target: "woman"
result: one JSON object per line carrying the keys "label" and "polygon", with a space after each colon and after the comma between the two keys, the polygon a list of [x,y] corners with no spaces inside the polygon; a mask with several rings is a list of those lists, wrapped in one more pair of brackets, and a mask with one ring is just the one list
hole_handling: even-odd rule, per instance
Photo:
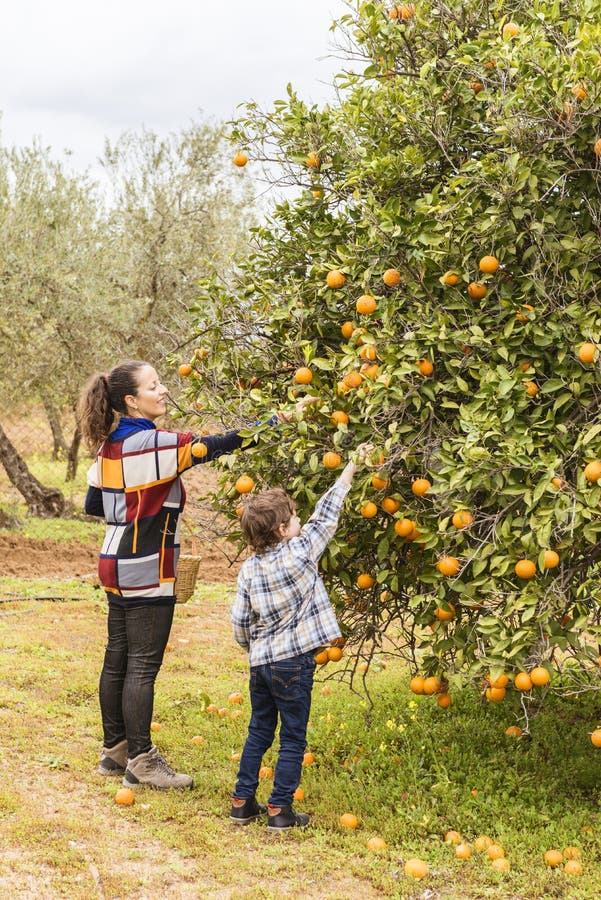
{"label": "woman", "polygon": [[[83,435],[90,448],[98,448],[96,462],[92,467],[85,507],[87,513],[106,517],[106,533],[99,560],[99,578],[108,596],[108,638],[99,689],[104,738],[99,770],[104,775],[123,775],[123,783],[131,787],[141,784],[165,790],[192,788],[193,778],[173,771],[150,739],[155,682],[164,654],[174,614],[176,569],[179,553],[179,517],[186,499],[180,474],[194,464],[207,462],[241,447],[243,440],[236,431],[219,436],[197,436],[156,429],[155,421],[166,412],[168,392],[152,366],[142,361],[126,361],[114,367],[108,375],[94,375],[85,386],[79,402],[79,418]],[[193,455],[193,445],[203,443],[207,449],[203,457]],[[315,398],[306,398],[296,407],[298,412]]]}

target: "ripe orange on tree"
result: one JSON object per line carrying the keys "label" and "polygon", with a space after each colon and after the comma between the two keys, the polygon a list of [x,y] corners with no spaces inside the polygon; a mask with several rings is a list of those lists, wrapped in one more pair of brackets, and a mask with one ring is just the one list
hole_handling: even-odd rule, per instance
{"label": "ripe orange on tree", "polygon": [[372,478],[372,486],[377,490],[381,490],[386,488],[389,484],[389,480],[384,478],[377,474],[374,474]]}
{"label": "ripe orange on tree", "polygon": [[496,688],[502,688],[506,687],[509,682],[509,678],[505,673],[501,673],[496,679],[493,679],[490,673],[487,673],[486,679],[491,687]]}
{"label": "ripe orange on tree", "polygon": [[550,549],[546,549],[544,553],[544,569],[550,569],[555,568],[559,565],[560,559],[559,554],[555,551]]}
{"label": "ripe orange on tree", "polygon": [[556,476],[551,479],[551,483],[559,490],[564,490],[568,487],[568,483],[563,479],[557,476]]}
{"label": "ripe orange on tree", "polygon": [[472,282],[467,286],[467,291],[470,298],[474,300],[478,300],[483,299],[486,295],[488,290],[487,286],[478,282]]}
{"label": "ripe orange on tree", "polygon": [[237,479],[235,483],[235,487],[236,491],[240,494],[248,493],[252,491],[254,487],[255,483],[251,477],[247,475],[242,475]]}
{"label": "ripe orange on tree", "polygon": [[433,485],[428,479],[424,478],[419,478],[412,482],[411,488],[412,492],[415,496],[421,497],[425,495]]}
{"label": "ripe orange on tree", "polygon": [[355,371],[351,371],[344,376],[343,380],[344,384],[350,388],[354,388],[358,387],[362,384],[363,380],[362,376],[359,372]]}
{"label": "ripe orange on tree", "polygon": [[433,695],[439,691],[441,686],[441,683],[439,678],[435,676],[429,676],[424,679],[423,689],[423,693],[430,696]]}
{"label": "ripe orange on tree", "polygon": [[348,424],[349,418],[347,414],[343,411],[339,410],[335,410],[331,415],[331,422],[337,426],[341,424]]}
{"label": "ripe orange on tree", "polygon": [[376,300],[373,296],[365,294],[358,298],[356,302],[356,309],[359,314],[366,315],[370,315],[376,310],[377,306]]}
{"label": "ripe orange on tree", "polygon": [[316,653],[314,657],[315,664],[322,665],[326,664],[329,660],[328,649],[324,648]]}
{"label": "ripe orange on tree", "polygon": [[420,695],[424,693],[424,677],[420,675],[416,675],[411,678],[409,685],[411,691],[416,694]]}
{"label": "ripe orange on tree", "polygon": [[586,465],[584,469],[584,475],[586,479],[590,482],[598,482],[601,478],[601,460],[593,460]]}
{"label": "ripe orange on tree", "polygon": [[505,698],[506,694],[506,687],[488,687],[485,692],[486,699],[490,702],[501,702]]}
{"label": "ripe orange on tree", "polygon": [[451,286],[455,286],[459,282],[460,278],[459,274],[451,270],[449,270],[442,276],[442,280],[445,285]]}
{"label": "ripe orange on tree", "polygon": [[427,377],[433,373],[434,367],[431,361],[427,359],[419,359],[416,364],[421,374]]}
{"label": "ripe orange on tree", "polygon": [[390,514],[396,513],[400,507],[400,502],[395,499],[391,497],[386,497],[381,501],[381,506],[384,511]]}
{"label": "ripe orange on tree", "polygon": [[182,377],[186,377],[192,374],[193,369],[192,365],[188,364],[181,364],[178,368],[178,374]]}
{"label": "ripe orange on tree", "polygon": [[514,570],[517,576],[525,580],[532,578],[536,573],[536,565],[531,559],[520,559],[515,565]]}
{"label": "ripe orange on tree", "polygon": [[594,152],[597,156],[601,156],[601,138],[600,138],[595,141],[594,146]]}
{"label": "ripe orange on tree", "polygon": [[438,706],[444,709],[448,708],[452,705],[452,700],[451,696],[447,693],[440,693],[437,698],[437,702]]}
{"label": "ripe orange on tree", "polygon": [[360,507],[360,514],[365,518],[372,518],[377,515],[378,511],[376,504],[371,501],[368,501]]}
{"label": "ripe orange on tree", "polygon": [[238,167],[243,167],[247,164],[248,160],[248,155],[243,151],[238,151],[233,158],[233,163]]}
{"label": "ripe orange on tree", "polygon": [[327,649],[328,660],[336,662],[342,659],[343,653],[342,649],[338,646],[332,646]]}
{"label": "ripe orange on tree", "polygon": [[449,609],[445,609],[441,607],[437,607],[434,613],[435,617],[440,621],[449,621],[455,618],[456,612],[455,606],[451,603],[447,603]]}
{"label": "ripe orange on tree", "polygon": [[[522,305],[521,309],[516,312],[516,320],[522,322],[526,322],[530,321],[530,315],[527,313],[535,313],[535,308],[530,304],[526,304],[528,303]],[[526,310],[529,312],[524,312],[521,310]]]}
{"label": "ripe orange on tree", "polygon": [[531,690],[532,686],[532,681],[530,676],[528,672],[522,671],[517,673],[514,679],[514,685],[516,689],[523,692],[527,692]]}
{"label": "ripe orange on tree", "polygon": [[499,262],[497,258],[491,255],[487,255],[482,257],[479,263],[479,268],[482,273],[487,274],[494,274],[498,270],[499,266]]}
{"label": "ripe orange on tree", "polygon": [[294,376],[294,382],[298,384],[310,384],[313,378],[313,373],[309,367],[304,366],[297,369]]}
{"label": "ripe orange on tree", "polygon": [[400,284],[401,280],[401,273],[397,269],[391,268],[383,273],[382,279],[387,287],[396,287]]}
{"label": "ripe orange on tree", "polygon": [[364,344],[359,351],[359,357],[364,360],[375,361],[377,357],[377,352],[376,347],[372,344]]}
{"label": "ripe orange on tree", "polygon": [[394,524],[394,529],[397,534],[401,537],[408,537],[412,533],[415,528],[416,523],[412,520],[408,518],[404,518],[400,519],[397,519]]}
{"label": "ripe orange on tree", "polygon": [[207,455],[208,451],[207,445],[202,442],[193,442],[191,449],[191,453],[193,457],[198,458],[203,458]]}
{"label": "ripe orange on tree", "polygon": [[326,469],[330,469],[330,470],[338,468],[340,465],[342,460],[341,456],[337,453],[333,451],[328,451],[322,455],[322,463]]}
{"label": "ripe orange on tree", "polygon": [[539,391],[539,388],[535,381],[527,380],[523,382],[524,386],[525,386],[526,394],[533,397],[537,395]]}
{"label": "ripe orange on tree", "polygon": [[362,573],[357,577],[356,582],[357,586],[362,589],[368,589],[372,587],[375,583],[375,579],[368,573]]}
{"label": "ripe orange on tree", "polygon": [[307,156],[305,160],[306,166],[310,168],[319,169],[321,165],[321,159],[317,152],[313,151],[310,151]]}
{"label": "ripe orange on tree", "polygon": [[484,85],[479,81],[472,81],[468,83],[468,87],[474,91],[474,94],[477,94],[484,90]]}
{"label": "ripe orange on tree", "polygon": [[471,513],[467,510],[457,510],[453,515],[452,519],[452,523],[456,528],[460,530],[467,527],[473,523],[473,517]]}
{"label": "ripe orange on tree", "polygon": [[597,349],[596,345],[590,342],[586,342],[581,344],[578,350],[578,356],[581,362],[585,364],[590,364],[594,362]]}
{"label": "ripe orange on tree", "polygon": [[326,278],[326,282],[328,287],[332,289],[340,289],[344,285],[346,280],[346,276],[339,270],[334,270],[328,271]]}
{"label": "ripe orange on tree", "polygon": [[354,323],[350,321],[347,321],[342,324],[341,329],[342,336],[348,340],[351,338],[356,327]]}
{"label": "ripe orange on tree", "polygon": [[446,576],[455,576],[459,571],[461,566],[459,561],[457,558],[450,556],[443,556],[437,561],[436,566],[440,573]]}

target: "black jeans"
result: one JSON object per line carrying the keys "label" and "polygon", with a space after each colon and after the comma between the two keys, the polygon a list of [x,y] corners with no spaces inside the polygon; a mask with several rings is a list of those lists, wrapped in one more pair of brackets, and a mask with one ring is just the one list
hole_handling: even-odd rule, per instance
{"label": "black jeans", "polygon": [[124,739],[128,741],[128,756],[132,758],[151,749],[150,726],[152,718],[155,680],[161,665],[174,614],[174,605],[152,605],[124,608],[109,603],[108,622],[108,639],[100,681],[99,694],[105,747],[111,748]]}

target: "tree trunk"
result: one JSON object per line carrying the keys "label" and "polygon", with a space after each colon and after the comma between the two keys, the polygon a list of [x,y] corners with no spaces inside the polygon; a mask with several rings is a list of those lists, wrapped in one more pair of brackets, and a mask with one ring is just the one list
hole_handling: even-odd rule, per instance
{"label": "tree trunk", "polygon": [[59,416],[52,402],[47,394],[42,391],[41,396],[51,430],[53,439],[53,459],[57,460],[61,451],[67,456],[67,447],[61,428]]}
{"label": "tree trunk", "polygon": [[65,508],[65,499],[59,490],[44,487],[32,474],[0,425],[0,461],[4,467],[11,482],[24,498],[30,514],[43,518],[61,517]]}
{"label": "tree trunk", "polygon": [[75,479],[77,472],[79,457],[79,450],[81,442],[81,432],[78,424],[76,425],[70,446],[67,453],[67,464],[66,481],[71,481]]}

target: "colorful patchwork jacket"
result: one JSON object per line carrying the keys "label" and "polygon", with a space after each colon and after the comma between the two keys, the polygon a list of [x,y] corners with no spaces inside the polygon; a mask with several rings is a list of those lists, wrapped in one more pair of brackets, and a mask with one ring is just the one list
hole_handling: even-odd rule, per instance
{"label": "colorful patchwork jacket", "polygon": [[[207,462],[240,447],[243,440],[236,431],[217,436],[197,436],[191,433],[179,433],[157,429],[152,421],[146,419],[124,418],[100,448],[88,479],[90,483],[85,508],[89,514],[103,514],[106,521],[106,533],[99,560],[99,577],[110,602],[123,606],[175,602],[175,579],[180,547],[180,530],[179,517],[184,507],[186,496],[180,474],[193,465]],[[207,454],[200,459],[192,455],[192,445],[200,441],[207,446]]]}

